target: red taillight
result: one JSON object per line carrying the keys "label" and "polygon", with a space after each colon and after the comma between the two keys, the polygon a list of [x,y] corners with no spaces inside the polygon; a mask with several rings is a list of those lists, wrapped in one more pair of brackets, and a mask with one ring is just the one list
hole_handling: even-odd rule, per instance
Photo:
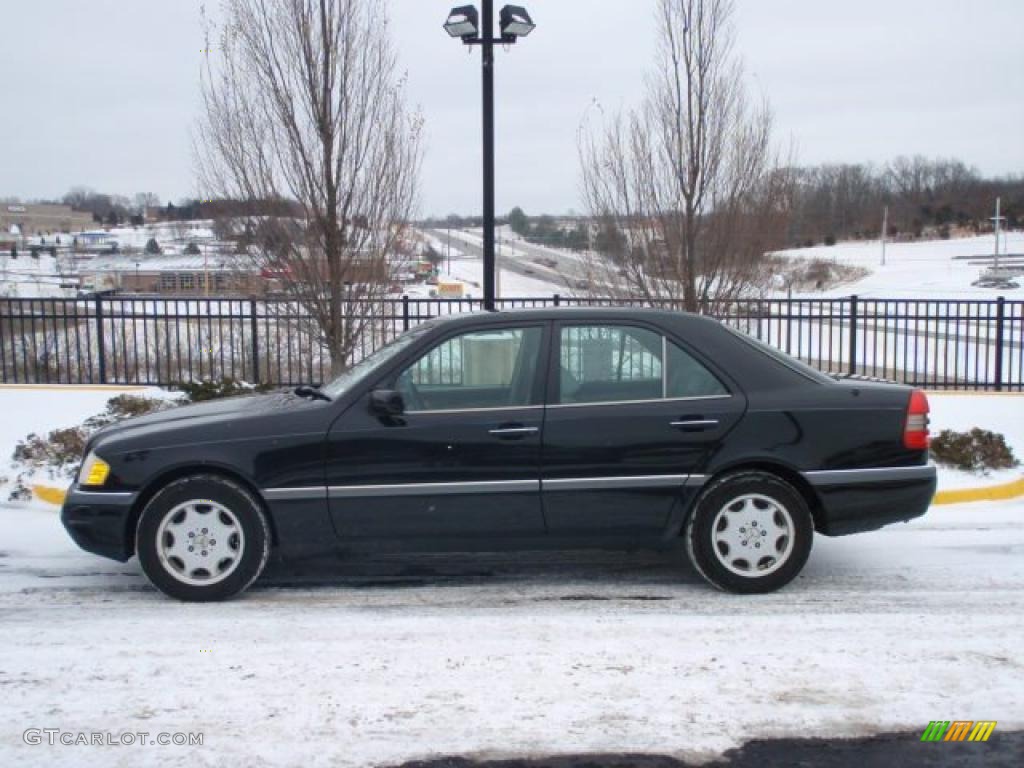
{"label": "red taillight", "polygon": [[920,390],[912,390],[907,413],[903,441],[905,448],[913,450],[927,450],[929,437],[929,406],[927,398],[924,392]]}

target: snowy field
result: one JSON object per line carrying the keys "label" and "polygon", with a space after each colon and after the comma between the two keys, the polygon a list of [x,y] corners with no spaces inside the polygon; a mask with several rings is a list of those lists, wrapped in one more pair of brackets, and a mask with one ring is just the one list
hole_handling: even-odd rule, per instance
{"label": "snowy field", "polygon": [[[992,257],[995,246],[994,235],[967,238],[886,244],[886,265],[881,265],[881,241],[845,242],[829,247],[823,246],[782,251],[777,254],[783,257],[808,260],[817,259],[868,269],[870,273],[861,279],[840,285],[822,293],[806,292],[802,295],[847,296],[854,294],[866,298],[911,299],[993,299],[1001,295],[1009,299],[1024,299],[1024,289],[975,288],[971,285],[990,264],[983,261]],[[1000,236],[1000,253],[1024,255],[1024,232],[1007,232]]]}
{"label": "snowy field", "polygon": [[[713,591],[674,553],[410,557],[273,567],[242,599],[219,605],[184,605],[165,599],[148,586],[136,562],[120,564],[80,552],[67,537],[52,507],[0,504],[6,523],[0,541],[0,766],[271,765],[368,767],[439,755],[505,756],[630,751],[707,758],[755,737],[857,736],[895,730],[919,731],[932,719],[996,719],[1002,731],[1024,726],[1024,500],[936,507],[923,519],[855,537],[816,540],[809,564],[795,584],[778,594],[743,598]],[[6,461],[17,435],[70,424],[100,409],[113,392],[0,388],[0,454]],[[1024,409],[1018,396],[932,395],[935,428],[981,426],[1003,430],[1019,455],[1024,447]],[[27,746],[22,740],[27,727],[114,733],[202,732],[203,746]],[[943,472],[943,484],[956,487],[966,479]]]}

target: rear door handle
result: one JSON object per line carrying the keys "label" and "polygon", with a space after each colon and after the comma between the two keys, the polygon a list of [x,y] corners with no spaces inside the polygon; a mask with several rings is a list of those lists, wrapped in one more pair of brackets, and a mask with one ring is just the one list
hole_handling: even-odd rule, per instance
{"label": "rear door handle", "polygon": [[719,420],[715,419],[684,419],[670,422],[672,427],[685,431],[703,431],[715,428],[719,425]]}
{"label": "rear door handle", "polygon": [[488,434],[504,439],[513,439],[525,437],[529,435],[535,434],[539,431],[539,427],[529,427],[524,426],[520,427],[501,427],[489,430]]}

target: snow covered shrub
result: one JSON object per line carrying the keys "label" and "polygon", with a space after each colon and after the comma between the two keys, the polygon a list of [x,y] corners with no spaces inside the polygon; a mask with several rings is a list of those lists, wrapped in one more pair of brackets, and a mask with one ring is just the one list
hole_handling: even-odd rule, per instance
{"label": "snow covered shrub", "polygon": [[251,384],[228,377],[224,377],[219,380],[210,380],[195,382],[180,382],[171,386],[171,389],[183,392],[187,401],[193,403],[246,394],[251,394],[264,392],[274,389],[273,385],[267,384]]}
{"label": "snow covered shrub", "polygon": [[936,462],[959,469],[969,471],[984,471],[1017,467],[1019,463],[1012,451],[1007,445],[1003,435],[974,427],[970,432],[958,432],[951,430],[944,430],[931,440],[930,447],[932,456]]}
{"label": "snow covered shrub", "polygon": [[130,395],[120,395],[108,400],[104,412],[89,418],[79,426],[54,430],[43,436],[33,433],[17,443],[12,458],[12,467],[16,473],[9,497],[11,501],[31,499],[32,495],[30,488],[31,480],[54,481],[62,484],[70,482],[74,472],[83,457],[86,443],[93,433],[110,424],[132,417],[146,414],[173,406],[172,402]]}

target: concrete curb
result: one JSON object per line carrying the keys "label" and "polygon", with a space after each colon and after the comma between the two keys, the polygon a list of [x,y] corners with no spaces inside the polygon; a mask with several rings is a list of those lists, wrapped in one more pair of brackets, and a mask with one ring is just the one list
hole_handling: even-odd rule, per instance
{"label": "concrete curb", "polygon": [[36,500],[58,506],[62,505],[67,491],[58,488],[40,485],[33,485],[31,489]]}
{"label": "concrete curb", "polygon": [[938,492],[933,501],[933,505],[942,505],[991,500],[1006,500],[1024,496],[1024,476],[1014,481],[1006,483],[979,488],[953,489]]}

